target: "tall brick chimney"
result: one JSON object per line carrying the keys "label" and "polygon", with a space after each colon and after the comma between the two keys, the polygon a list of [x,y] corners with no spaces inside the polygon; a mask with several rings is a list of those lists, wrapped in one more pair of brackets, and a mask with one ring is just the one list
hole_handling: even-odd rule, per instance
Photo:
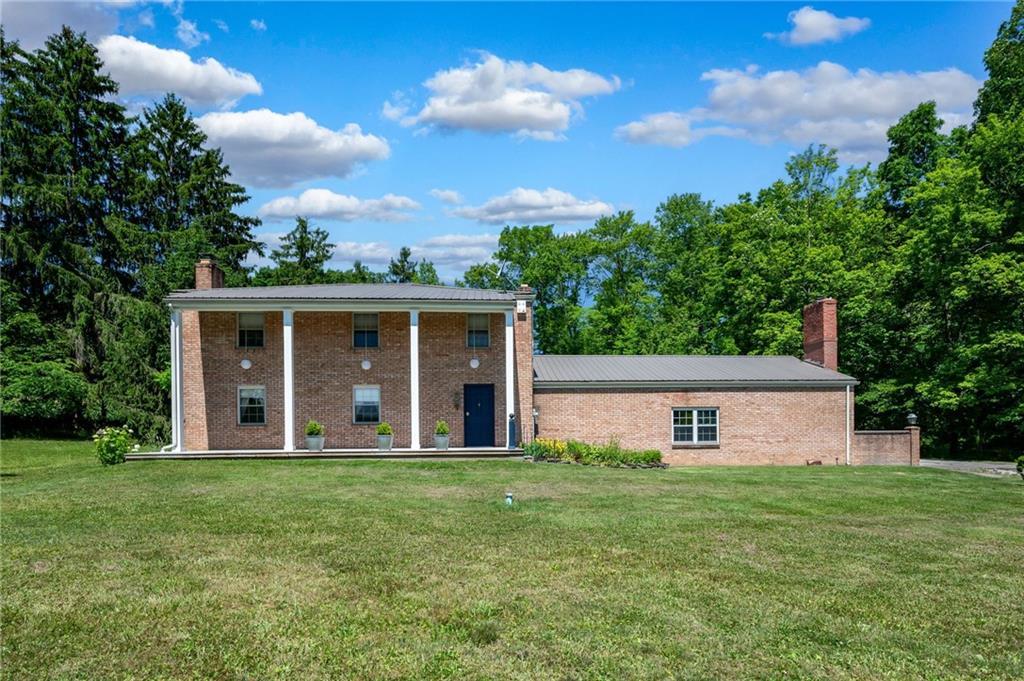
{"label": "tall brick chimney", "polygon": [[195,268],[195,289],[202,289],[223,288],[223,272],[212,258],[207,256],[202,256],[197,262]]}
{"label": "tall brick chimney", "polygon": [[533,304],[536,296],[533,290],[526,284],[521,284],[515,292],[516,310],[514,317],[514,342],[516,391],[518,404],[516,412],[520,435],[520,443],[525,444],[533,441]]}
{"label": "tall brick chimney", "polygon": [[838,344],[837,301],[833,298],[822,298],[803,307],[803,329],[804,339],[803,343],[804,359],[834,371],[838,370]]}

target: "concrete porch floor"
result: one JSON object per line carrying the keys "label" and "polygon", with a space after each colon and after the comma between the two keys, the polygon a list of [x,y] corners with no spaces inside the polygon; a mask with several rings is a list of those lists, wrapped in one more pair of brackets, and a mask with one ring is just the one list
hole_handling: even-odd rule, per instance
{"label": "concrete porch floor", "polygon": [[127,454],[125,458],[129,461],[164,460],[263,459],[436,459],[491,458],[510,458],[522,456],[522,449],[511,450],[503,447],[484,447],[480,448],[451,448],[445,452],[430,448],[411,449],[407,448],[382,451],[373,448],[361,449],[328,449],[318,452],[303,450],[286,451],[280,450],[213,450],[177,453],[173,452],[141,452]]}

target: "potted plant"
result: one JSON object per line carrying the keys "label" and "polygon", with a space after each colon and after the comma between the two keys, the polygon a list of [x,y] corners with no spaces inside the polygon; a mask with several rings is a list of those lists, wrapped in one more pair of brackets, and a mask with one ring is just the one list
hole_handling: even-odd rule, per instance
{"label": "potted plant", "polygon": [[435,441],[435,449],[439,451],[447,451],[449,446],[449,437],[450,429],[448,424],[443,420],[436,421],[434,437]]}
{"label": "potted plant", "polygon": [[393,429],[389,423],[385,422],[381,422],[376,429],[378,451],[390,451],[392,446],[393,434]]}
{"label": "potted plant", "polygon": [[306,447],[307,451],[322,451],[324,444],[324,426],[315,420],[308,420],[305,427]]}

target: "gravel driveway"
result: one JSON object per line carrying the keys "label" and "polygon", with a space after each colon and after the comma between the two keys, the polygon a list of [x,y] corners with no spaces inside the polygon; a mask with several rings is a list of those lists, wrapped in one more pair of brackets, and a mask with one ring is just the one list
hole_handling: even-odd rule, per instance
{"label": "gravel driveway", "polygon": [[993,477],[1000,477],[1004,475],[1017,475],[1015,464],[1011,462],[985,461],[964,461],[929,459],[920,459],[920,466],[938,468],[957,472],[968,473]]}

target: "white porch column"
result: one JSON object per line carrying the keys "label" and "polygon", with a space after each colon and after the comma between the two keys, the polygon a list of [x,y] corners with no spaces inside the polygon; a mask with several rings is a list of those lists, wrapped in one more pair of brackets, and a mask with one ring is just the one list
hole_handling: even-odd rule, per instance
{"label": "white porch column", "polygon": [[411,419],[411,449],[417,449],[421,448],[420,435],[419,353],[418,310],[410,310],[410,373]]}
{"label": "white porch column", "polygon": [[[515,414],[515,388],[514,365],[515,361],[513,311],[505,311],[505,410],[504,421],[506,434],[508,430],[508,415]],[[507,447],[515,447],[514,437],[507,434]]]}
{"label": "white porch column", "polygon": [[283,450],[288,451],[294,451],[294,380],[293,357],[293,310],[286,308],[283,312],[283,360],[284,372],[283,379],[284,401],[284,443]]}
{"label": "white porch column", "polygon": [[185,452],[184,439],[184,409],[183,386],[183,367],[182,314],[180,310],[172,310],[170,325],[171,339],[171,407],[172,429],[172,448],[175,453]]}

